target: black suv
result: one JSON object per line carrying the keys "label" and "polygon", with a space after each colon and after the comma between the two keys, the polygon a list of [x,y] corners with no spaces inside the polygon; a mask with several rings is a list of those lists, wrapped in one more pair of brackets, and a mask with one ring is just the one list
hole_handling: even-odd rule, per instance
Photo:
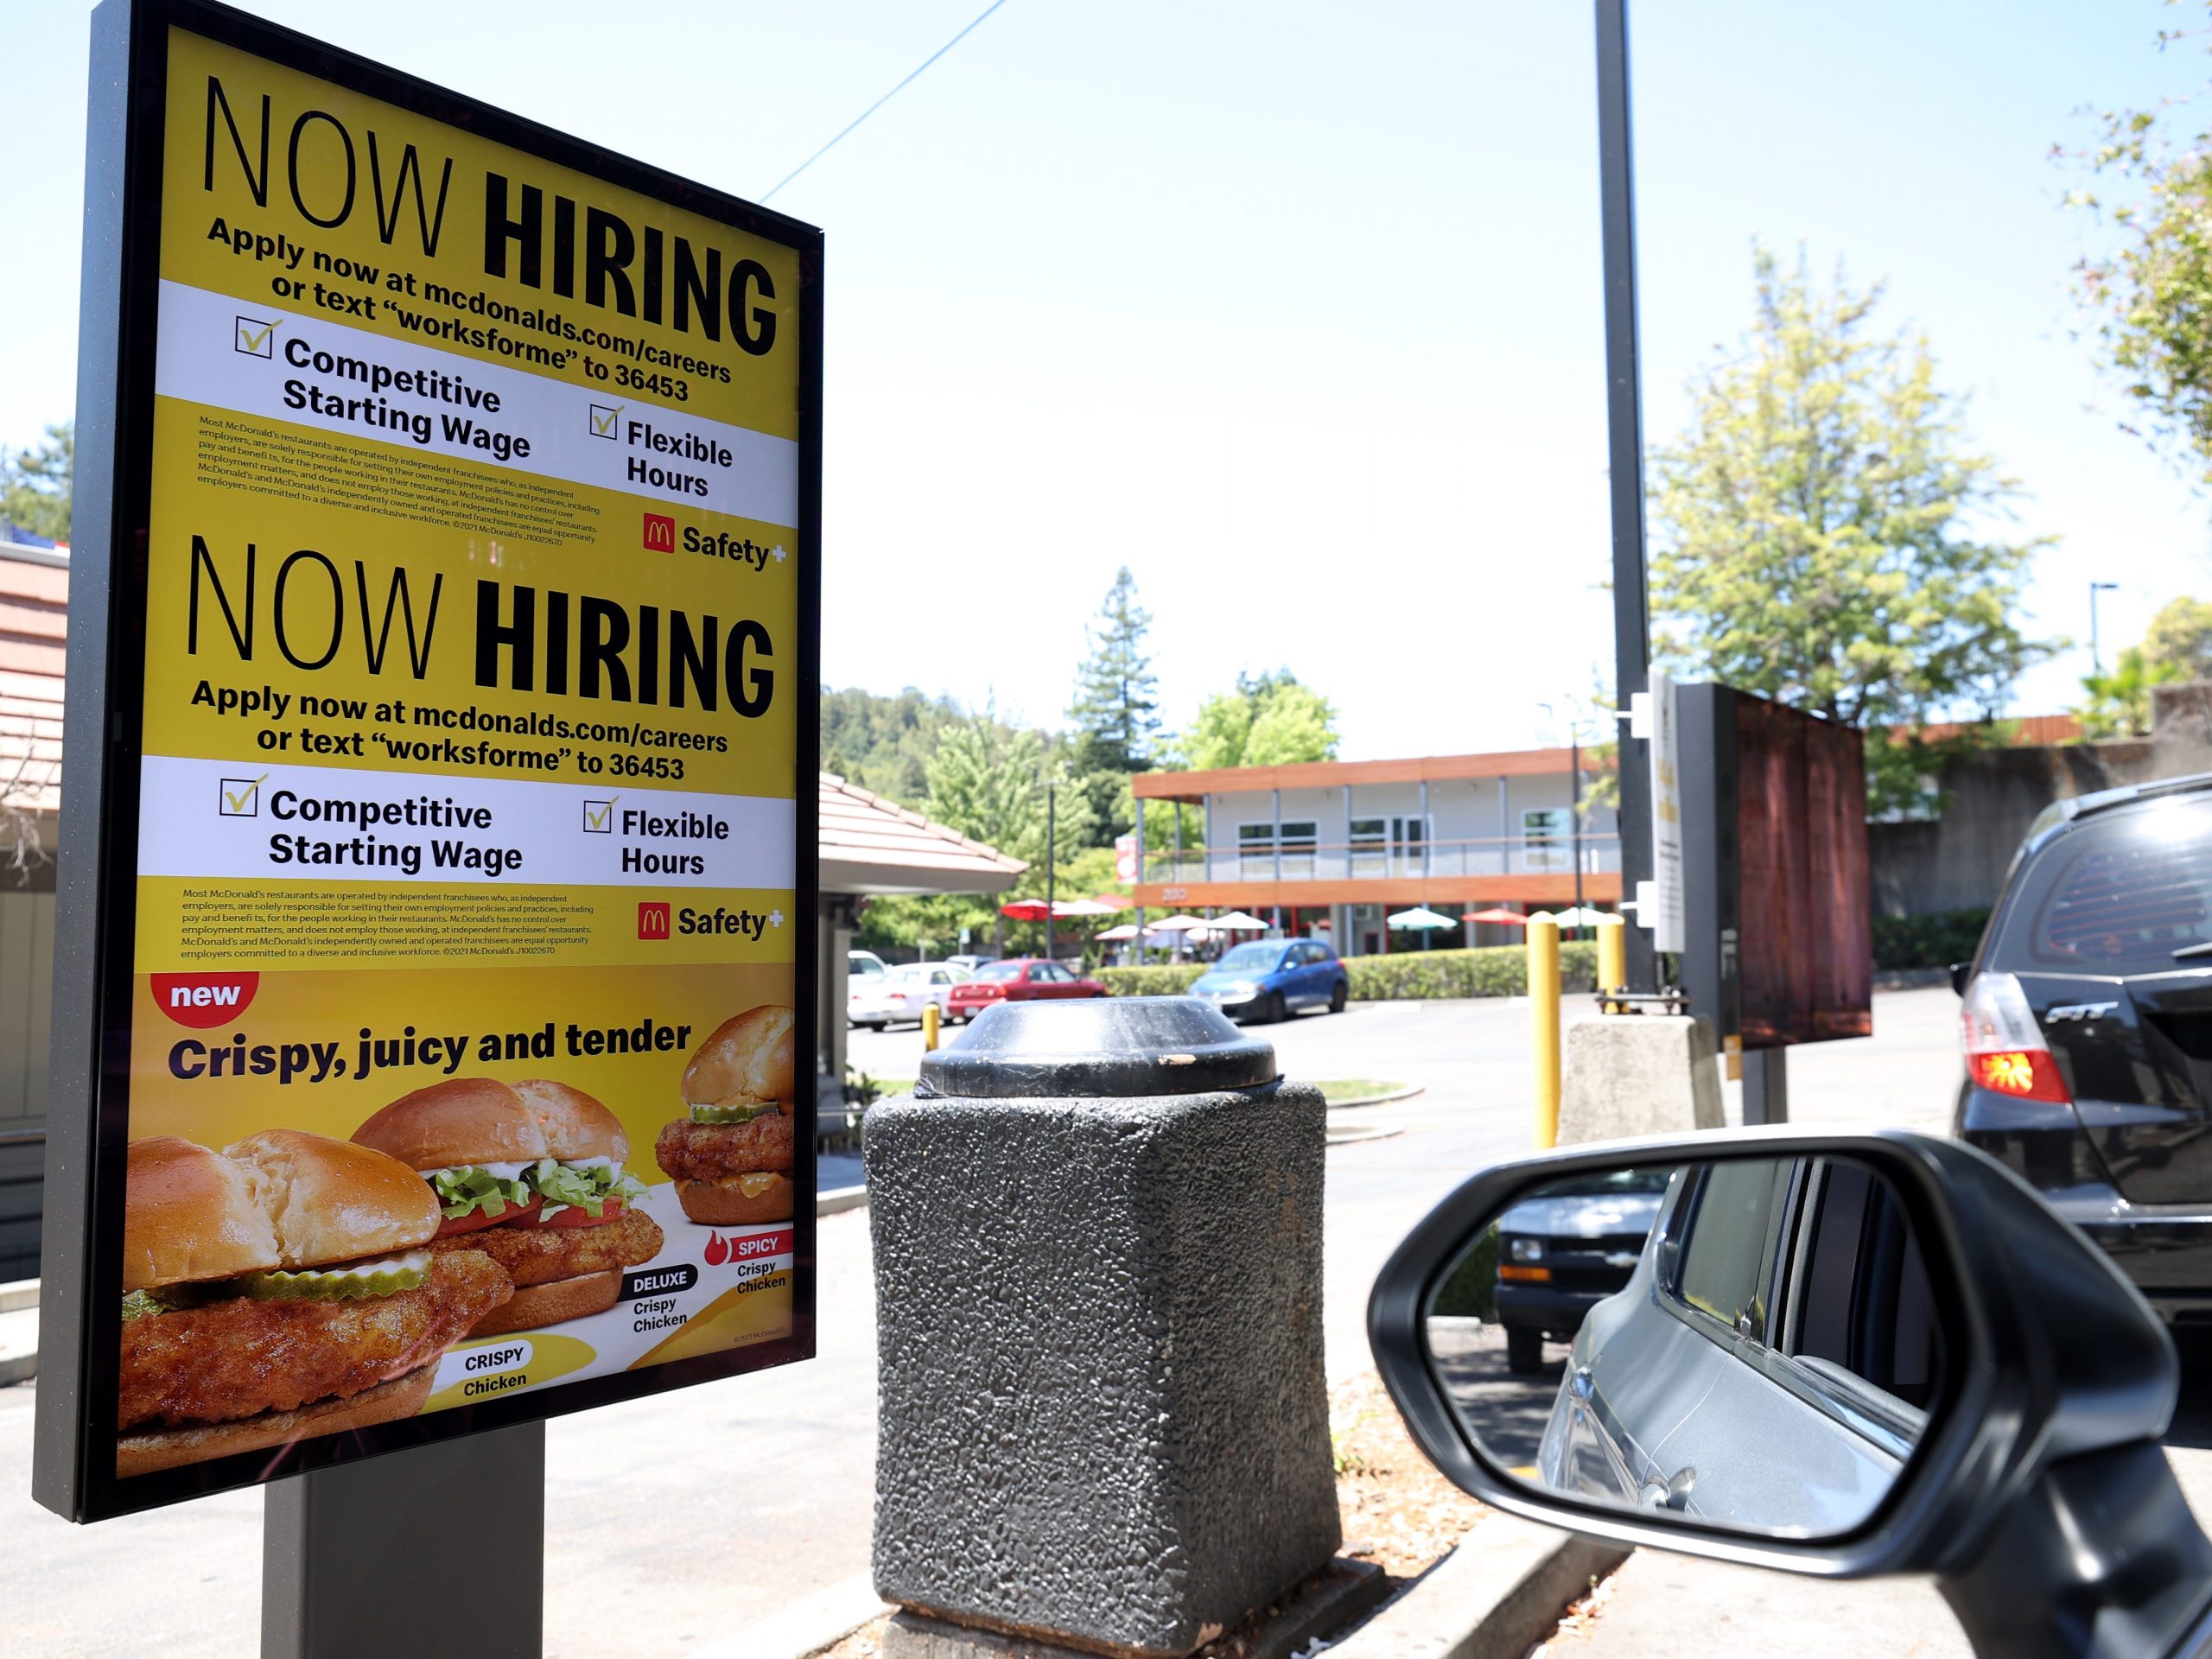
{"label": "black suv", "polygon": [[1954,1126],[1958,1135],[2005,1161],[2111,1254],[2169,1322],[2212,1320],[2212,774],[2097,793],[2050,807],[2037,818],[2015,858],[1974,960],[1953,970],[1962,996],[1967,1073]]}

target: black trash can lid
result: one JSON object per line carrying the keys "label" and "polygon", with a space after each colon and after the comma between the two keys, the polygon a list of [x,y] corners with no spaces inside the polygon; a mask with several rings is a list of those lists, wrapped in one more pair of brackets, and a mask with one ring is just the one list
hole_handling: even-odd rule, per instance
{"label": "black trash can lid", "polygon": [[1114,998],[1005,1002],[990,1006],[957,1039],[922,1058],[917,1097],[1049,1098],[1178,1095],[1255,1087],[1278,1077],[1274,1047],[1265,1039],[1246,1035],[1217,1007],[1191,997]]}

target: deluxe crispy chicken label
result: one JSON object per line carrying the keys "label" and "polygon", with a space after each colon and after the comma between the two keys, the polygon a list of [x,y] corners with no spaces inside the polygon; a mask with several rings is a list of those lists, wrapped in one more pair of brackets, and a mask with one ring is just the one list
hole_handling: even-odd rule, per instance
{"label": "deluxe crispy chicken label", "polygon": [[[793,1102],[686,1093],[695,1056],[735,1015],[795,1006],[798,726],[798,531],[799,274],[793,250],[180,30],[168,45],[137,868],[130,1136],[222,1150],[271,1128],[352,1141],[378,1113],[425,1090],[497,1084],[526,1102],[588,1100],[544,1116],[539,1142],[483,1129],[389,1145],[438,1200],[437,1255],[474,1249],[557,1318],[435,1340],[419,1320],[390,1357],[428,1412],[733,1349],[791,1331]],[[400,1251],[346,1280],[343,1262],[273,1262],[266,1273],[149,1287],[130,1316],[221,1324],[208,1310],[249,1294],[305,1331],[440,1283]],[[308,1434],[333,1395],[244,1401],[277,1429]],[[222,1421],[200,1408],[118,1425],[126,1445]],[[125,1363],[180,1364],[178,1339],[126,1343]],[[684,1123],[683,1178],[658,1160],[671,1124]]]}

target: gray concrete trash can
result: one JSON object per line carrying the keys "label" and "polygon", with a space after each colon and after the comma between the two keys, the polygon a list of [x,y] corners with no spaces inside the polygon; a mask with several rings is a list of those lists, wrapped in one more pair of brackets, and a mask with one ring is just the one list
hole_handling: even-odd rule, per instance
{"label": "gray concrete trash can", "polygon": [[1328,1429],[1322,1321],[1322,1237],[1325,1104],[1318,1088],[1278,1079],[1273,1047],[1190,997],[994,1005],[953,1044],[924,1058],[916,1093],[875,1104],[863,1125],[879,1323],[880,1408],[873,1576],[883,1599],[957,1624],[1117,1654],[1185,1655],[1327,1565],[1341,1540]]}

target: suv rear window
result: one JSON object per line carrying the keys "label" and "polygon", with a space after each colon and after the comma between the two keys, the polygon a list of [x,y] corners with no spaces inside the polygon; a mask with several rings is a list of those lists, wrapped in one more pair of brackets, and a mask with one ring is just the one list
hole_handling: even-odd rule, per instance
{"label": "suv rear window", "polygon": [[2121,976],[2167,971],[2195,964],[2173,960],[2175,950],[2212,941],[2212,795],[2163,800],[2080,824],[2052,841],[2023,873],[1999,937],[1991,965],[2005,971],[2068,971]]}

